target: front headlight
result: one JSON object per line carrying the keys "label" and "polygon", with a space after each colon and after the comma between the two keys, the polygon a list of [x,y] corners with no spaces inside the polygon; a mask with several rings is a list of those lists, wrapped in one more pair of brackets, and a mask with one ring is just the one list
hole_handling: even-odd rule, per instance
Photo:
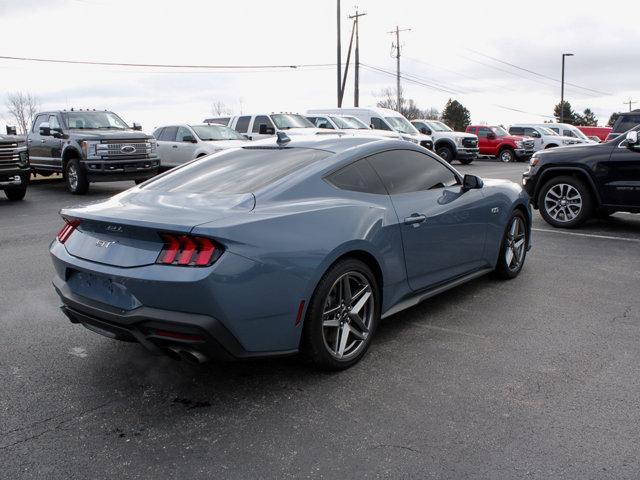
{"label": "front headlight", "polygon": [[97,155],[96,151],[97,143],[99,142],[83,140],[79,142],[83,152],[85,156],[85,158],[96,157]]}
{"label": "front headlight", "polygon": [[24,168],[29,166],[29,159],[27,150],[26,149],[24,150],[19,152],[19,158],[18,162],[19,166]]}
{"label": "front headlight", "polygon": [[463,143],[462,144],[463,139],[459,137],[456,137],[455,140],[456,146],[461,147],[462,147]]}
{"label": "front headlight", "polygon": [[516,146],[519,150],[520,149],[524,148],[524,142],[522,141],[518,141],[516,142]]}
{"label": "front headlight", "polygon": [[149,141],[151,153],[155,153],[157,148],[157,141],[154,139],[150,139]]}
{"label": "front headlight", "polygon": [[413,143],[418,144],[419,142],[418,140],[412,137],[408,136],[403,136],[402,138],[407,141],[409,141]]}

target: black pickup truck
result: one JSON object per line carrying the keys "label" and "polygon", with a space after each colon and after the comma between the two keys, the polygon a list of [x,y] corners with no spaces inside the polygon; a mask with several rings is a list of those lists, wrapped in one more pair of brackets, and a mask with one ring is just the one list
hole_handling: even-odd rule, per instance
{"label": "black pickup truck", "polygon": [[19,136],[15,135],[15,130],[7,126],[7,135],[0,135],[0,190],[4,190],[5,194],[9,200],[13,201],[22,200],[26,193],[30,175],[30,169],[28,153],[24,136]]}
{"label": "black pickup truck", "polygon": [[62,173],[68,190],[74,194],[84,194],[88,191],[90,182],[133,180],[138,183],[152,177],[157,174],[159,166],[156,143],[153,137],[142,132],[140,126],[134,123],[133,129],[112,111],[76,110],[71,109],[43,112],[36,115],[32,127],[27,136],[27,145],[32,169],[34,173],[46,176],[56,173]]}

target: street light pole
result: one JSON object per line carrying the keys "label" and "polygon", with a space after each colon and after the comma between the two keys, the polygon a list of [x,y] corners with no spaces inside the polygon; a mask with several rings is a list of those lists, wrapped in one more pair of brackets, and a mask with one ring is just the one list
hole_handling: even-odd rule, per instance
{"label": "street light pole", "polygon": [[565,72],[565,57],[570,56],[575,56],[571,53],[562,53],[562,70],[561,87],[561,91],[560,114],[560,123],[563,123],[564,117],[564,94]]}

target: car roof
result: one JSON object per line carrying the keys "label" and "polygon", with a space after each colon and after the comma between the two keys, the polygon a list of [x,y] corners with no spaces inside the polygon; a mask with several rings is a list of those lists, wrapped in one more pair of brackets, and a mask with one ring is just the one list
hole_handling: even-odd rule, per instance
{"label": "car roof", "polygon": [[[285,148],[303,148],[323,150],[338,154],[343,152],[351,148],[376,142],[389,142],[391,147],[407,147],[413,144],[404,140],[399,140],[373,136],[369,135],[363,135],[331,133],[326,134],[308,135],[292,135],[289,142],[285,143]],[[255,141],[243,148],[277,148],[277,141],[276,137],[271,137],[266,139]]]}

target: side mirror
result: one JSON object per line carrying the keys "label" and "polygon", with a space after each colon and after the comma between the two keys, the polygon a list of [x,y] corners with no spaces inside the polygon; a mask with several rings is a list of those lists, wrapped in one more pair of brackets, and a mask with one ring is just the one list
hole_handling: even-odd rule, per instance
{"label": "side mirror", "polygon": [[43,122],[39,127],[39,134],[42,136],[49,136],[51,135],[51,131],[50,124],[47,122]]}
{"label": "side mirror", "polygon": [[134,122],[133,125],[133,130],[140,131],[142,130],[142,127],[140,123]]}
{"label": "side mirror", "polygon": [[541,134],[539,132],[535,131],[534,130],[531,134],[532,137],[535,138],[541,138]]}
{"label": "side mirror", "polygon": [[487,139],[491,140],[495,140],[496,138],[496,134],[492,132],[489,132],[487,135]]}
{"label": "side mirror", "polygon": [[639,145],[638,131],[631,131],[626,134],[626,140],[628,149],[629,148],[637,148]]}
{"label": "side mirror", "polygon": [[473,189],[480,189],[484,186],[483,181],[479,176],[469,174],[465,174],[463,178],[463,183],[462,187],[465,191]]}
{"label": "side mirror", "polygon": [[191,135],[184,135],[182,139],[183,142],[192,143],[197,143],[197,140]]}
{"label": "side mirror", "polygon": [[7,135],[17,135],[17,128],[14,126],[6,126],[6,131]]}
{"label": "side mirror", "polygon": [[52,128],[50,129],[51,135],[55,138],[60,138],[64,137],[64,134],[62,129],[60,128]]}

